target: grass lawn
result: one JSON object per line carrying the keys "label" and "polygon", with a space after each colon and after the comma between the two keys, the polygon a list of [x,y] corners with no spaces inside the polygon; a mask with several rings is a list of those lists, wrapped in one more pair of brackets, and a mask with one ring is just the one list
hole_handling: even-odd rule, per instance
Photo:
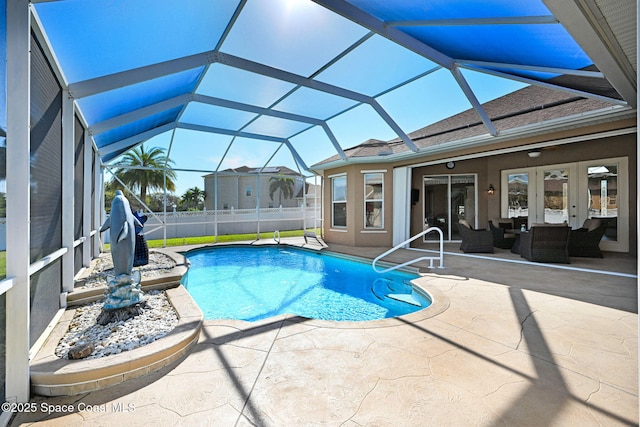
{"label": "grass lawn", "polygon": [[0,251],[0,279],[6,277],[6,251]]}
{"label": "grass lawn", "polygon": [[[216,243],[216,239],[215,236],[201,236],[199,237],[188,237],[167,239],[166,243],[167,247],[174,246],[190,245],[211,244]],[[218,243],[239,241],[256,240],[257,234],[253,233],[254,234],[245,234],[223,235],[218,236],[217,241]],[[299,237],[303,236],[303,230],[294,230],[290,231],[280,231],[280,238],[293,237]],[[147,240],[148,248],[161,248],[164,244],[162,239],[156,240]],[[260,234],[260,239],[272,239],[274,232],[265,232]],[[106,251],[110,250],[110,245],[105,243],[104,248]],[[321,229],[316,229],[315,232],[319,235]]]}

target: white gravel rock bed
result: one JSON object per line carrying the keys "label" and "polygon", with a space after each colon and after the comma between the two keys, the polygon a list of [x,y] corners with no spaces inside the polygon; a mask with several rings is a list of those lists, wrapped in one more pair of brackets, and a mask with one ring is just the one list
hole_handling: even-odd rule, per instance
{"label": "white gravel rock bed", "polygon": [[143,313],[125,321],[113,322],[103,326],[95,322],[102,309],[103,301],[92,303],[78,308],[67,332],[58,345],[55,352],[56,356],[67,359],[70,349],[77,345],[91,343],[95,344],[95,349],[86,359],[92,359],[124,352],[150,343],[162,337],[175,328],[178,323],[178,316],[168,300],[164,291],[152,291],[144,293],[144,299],[147,305]]}
{"label": "white gravel rock bed", "polygon": [[[134,270],[139,270],[143,278],[153,277],[165,273],[170,272],[176,265],[175,261],[170,257],[164,254],[157,252],[149,252],[149,264],[138,267],[134,267]],[[97,258],[91,275],[82,282],[82,287],[91,288],[102,286],[106,286],[107,282],[107,275],[113,274],[113,264],[110,254],[106,254]]]}

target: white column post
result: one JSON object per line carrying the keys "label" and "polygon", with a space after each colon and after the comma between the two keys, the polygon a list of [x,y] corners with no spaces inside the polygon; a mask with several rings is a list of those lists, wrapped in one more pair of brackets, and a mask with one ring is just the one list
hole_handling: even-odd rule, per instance
{"label": "white column post", "polygon": [[[260,229],[261,231],[260,222],[260,191],[261,177],[261,173],[259,172],[257,173],[256,182],[256,196],[257,202],[256,200],[257,230],[257,234],[256,239],[260,241]],[[238,193],[238,197],[240,197],[240,193]]]}
{"label": "white column post", "polygon": [[[163,247],[167,247],[167,220],[166,222],[167,216],[167,197],[166,178],[167,180],[166,171],[166,166],[163,170],[163,215],[164,220],[163,229]],[[142,201],[145,202],[147,201]]]}
{"label": "white column post", "polygon": [[219,210],[218,203],[218,173],[219,172],[215,171],[214,180],[214,213],[215,211],[214,218],[214,225],[215,223],[214,230],[215,239],[214,242],[217,243],[218,241],[218,208]]}
{"label": "white column post", "polygon": [[392,244],[395,246],[406,240],[410,235],[410,214],[411,192],[411,170],[407,167],[399,167],[393,169],[393,200],[392,204],[393,214],[393,233]]}
{"label": "white column post", "polygon": [[[103,175],[99,153],[95,150],[92,149],[94,166],[94,174],[93,178],[95,181],[94,188],[95,186],[94,195],[94,210],[92,230],[94,229],[98,230],[104,221],[103,215],[104,205],[104,194]],[[93,256],[96,257],[100,255],[101,249],[101,236],[99,231],[94,241],[93,249]]]}
{"label": "white column post", "polygon": [[74,242],[75,238],[74,233],[74,186],[75,171],[74,116],[74,109],[73,100],[68,91],[64,90],[62,98],[62,199],[62,247],[68,250],[62,257],[61,263],[62,267],[62,293],[73,291],[74,285]]}
{"label": "white column post", "polygon": [[6,77],[12,84],[7,85],[7,129],[6,170],[8,179],[6,184],[7,204],[7,220],[6,239],[9,244],[6,253],[6,277],[14,277],[16,283],[6,294],[6,396],[8,401],[27,402],[29,398],[30,383],[29,374],[30,316],[30,278],[29,274],[30,256],[30,228],[29,224],[30,210],[30,66],[30,13],[28,0],[15,0],[6,2],[6,28],[7,32],[6,47],[7,60]]}

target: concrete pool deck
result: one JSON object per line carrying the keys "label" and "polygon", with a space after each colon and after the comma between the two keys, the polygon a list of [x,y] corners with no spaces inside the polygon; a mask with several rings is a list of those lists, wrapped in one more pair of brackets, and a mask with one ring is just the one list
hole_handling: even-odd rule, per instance
{"label": "concrete pool deck", "polygon": [[[497,426],[528,425],[638,425],[638,335],[636,257],[606,253],[604,259],[574,259],[569,266],[549,266],[519,261],[514,255],[503,251],[487,257],[464,256],[448,245],[444,269],[426,269],[420,284],[447,306],[433,315],[386,320],[383,324],[367,328],[286,316],[250,323],[238,321],[204,321],[199,340],[188,355],[154,373],[99,391],[71,397],[35,397],[31,400],[38,409],[35,413],[21,413],[10,425],[190,425],[239,426],[382,425],[386,426],[463,425]],[[353,248],[331,245],[330,250],[373,258],[388,248]],[[417,256],[412,250],[395,253],[393,261]],[[301,238],[282,241],[302,246]]]}

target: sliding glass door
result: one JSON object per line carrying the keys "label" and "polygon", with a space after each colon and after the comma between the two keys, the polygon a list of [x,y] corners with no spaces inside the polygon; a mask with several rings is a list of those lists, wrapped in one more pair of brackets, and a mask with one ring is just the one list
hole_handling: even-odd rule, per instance
{"label": "sliding glass door", "polygon": [[[476,188],[476,175],[437,175],[437,176],[424,176],[424,222],[425,228],[433,226],[440,228],[443,232],[444,240],[460,240],[458,225],[458,221],[463,219],[476,228],[477,195]],[[437,235],[430,233],[424,238],[428,240],[436,239]]]}

